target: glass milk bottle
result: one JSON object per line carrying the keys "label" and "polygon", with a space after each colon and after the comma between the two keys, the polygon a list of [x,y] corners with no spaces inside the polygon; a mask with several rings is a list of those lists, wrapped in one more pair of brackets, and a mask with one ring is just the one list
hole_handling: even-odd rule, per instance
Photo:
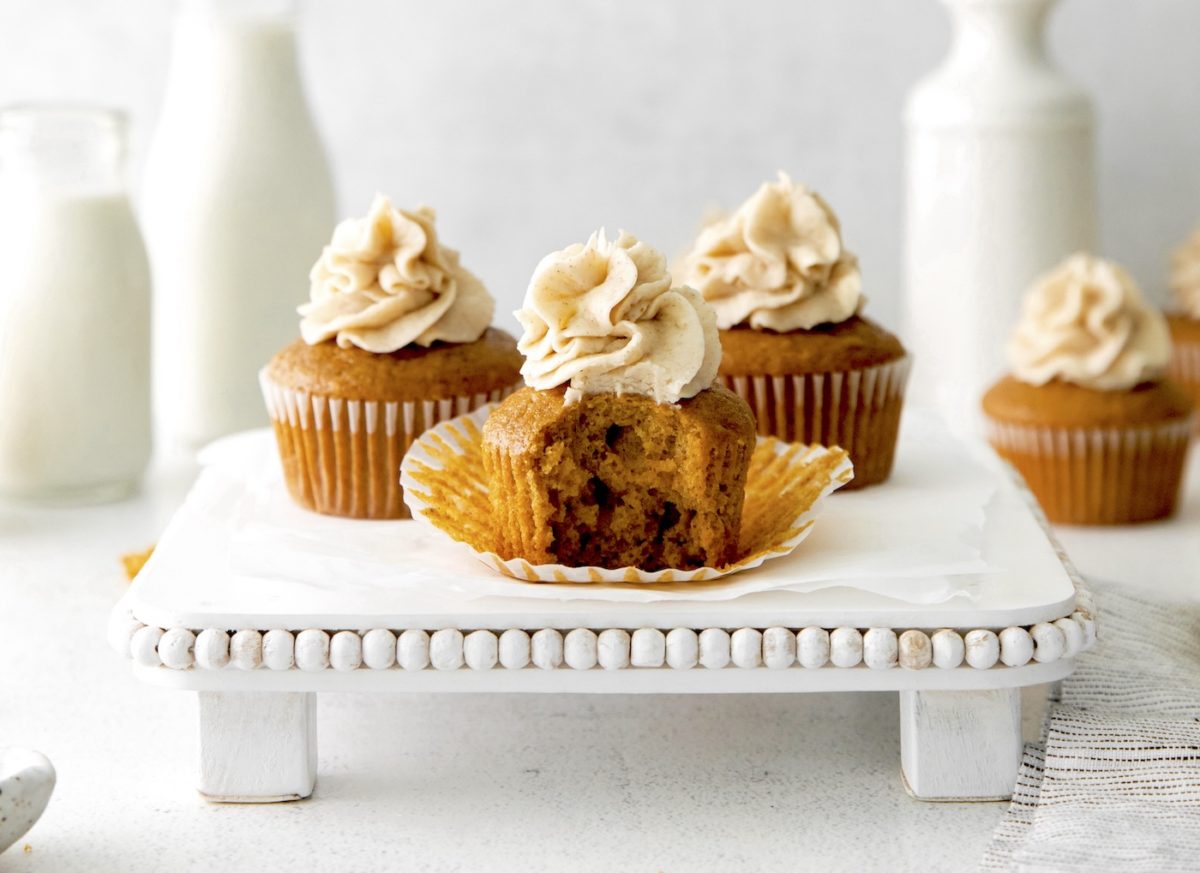
{"label": "glass milk bottle", "polygon": [[98,108],[31,106],[0,110],[0,280],[0,495],[17,498],[71,501],[114,499],[135,490],[150,457],[150,278],[143,244],[124,186],[125,123],[122,115]]}
{"label": "glass milk bottle", "polygon": [[916,400],[936,404],[961,431],[979,432],[981,394],[1006,368],[1004,349],[1026,288],[1039,275],[1076,250],[1094,249],[1096,241],[1093,116],[1088,96],[1057,69],[1046,52],[1044,28],[1055,0],[944,0],[953,20],[953,40],[947,60],[914,88],[907,102],[906,281],[906,338],[916,351],[912,392]]}
{"label": "glass milk bottle", "polygon": [[142,215],[155,278],[154,367],[157,424],[170,450],[191,450],[224,433],[268,424],[256,373],[277,350],[297,336],[296,304],[307,298],[308,272],[330,234],[335,218],[333,188],[326,158],[305,97],[297,63],[293,3],[276,0],[185,0],[180,9],[162,115],[148,157],[143,190]]}

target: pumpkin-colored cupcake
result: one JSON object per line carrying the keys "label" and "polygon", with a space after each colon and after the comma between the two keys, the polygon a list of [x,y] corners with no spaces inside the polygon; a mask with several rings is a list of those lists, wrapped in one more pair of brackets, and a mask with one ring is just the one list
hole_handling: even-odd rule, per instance
{"label": "pumpkin-colored cupcake", "polygon": [[983,403],[989,440],[998,453],[1019,470],[1051,521],[1072,524],[1121,524],[1164,518],[1175,510],[1185,460],[1192,405],[1185,392],[1164,376],[1170,356],[1170,339],[1165,319],[1147,304],[1128,272],[1110,262],[1082,254],[1073,256],[1035,282],[1024,301],[1021,318],[1008,350],[1013,371],[985,393]]}
{"label": "pumpkin-colored cupcake", "polygon": [[489,326],[495,303],[479,280],[459,264],[459,253],[440,244],[436,234],[434,211],[425,206],[413,211],[398,210],[383,195],[377,195],[366,218],[342,221],[311,272],[310,302],[300,308],[302,338],[278,352],[259,377],[276,434],[288,490],[299,505],[327,514],[359,518],[389,519],[410,517],[399,484],[400,461],[416,437],[428,427],[508,395],[520,382],[520,357],[513,337]]}
{"label": "pumpkin-colored cupcake", "polygon": [[610,243],[601,230],[585,243],[548,255],[537,267],[518,317],[525,329],[518,346],[526,359],[521,371],[530,387],[513,394],[490,415],[483,429],[483,458],[501,557],[570,566],[633,567],[648,571],[723,566],[736,557],[747,471],[756,440],[751,410],[733,393],[712,385],[720,356],[715,315],[695,290],[673,287],[662,254],[626,233]]}
{"label": "pumpkin-colored cupcake", "polygon": [[892,467],[910,361],[898,338],[859,314],[863,301],[858,259],[844,248],[838,219],[822,198],[781,174],[778,182],[765,184],[730,216],[712,223],[701,232],[675,272],[678,280],[698,289],[716,311],[723,350],[719,381],[746,399],[756,416],[758,433],[792,441],[843,446],[853,460],[855,476],[848,489],[884,482]]}
{"label": "pumpkin-colored cupcake", "polygon": [[[1190,396],[1195,404],[1200,408],[1200,230],[1198,230],[1173,253],[1170,283],[1174,298],[1174,307],[1166,314],[1172,340],[1173,352],[1168,373]],[[1200,417],[1196,418],[1197,427],[1200,428]]]}

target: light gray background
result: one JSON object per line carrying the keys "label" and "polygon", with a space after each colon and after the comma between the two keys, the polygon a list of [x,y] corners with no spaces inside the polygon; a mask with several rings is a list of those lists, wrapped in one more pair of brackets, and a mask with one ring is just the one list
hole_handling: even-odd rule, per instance
{"label": "light gray background", "polygon": [[[543,253],[583,238],[598,225],[626,228],[674,255],[686,244],[706,207],[733,205],[781,168],[825,194],[841,216],[848,244],[861,255],[871,313],[894,326],[898,322],[901,236],[902,100],[909,86],[943,56],[949,36],[946,15],[935,0],[652,0],[512,0],[508,2],[433,2],[425,0],[310,0],[302,9],[301,40],[304,72],[335,171],[343,214],[362,212],[377,189],[406,205],[426,201],[439,208],[443,237],[498,296],[501,320],[518,305],[531,269]],[[1051,23],[1051,44],[1057,59],[1095,96],[1100,118],[1100,183],[1104,248],[1132,269],[1150,293],[1162,300],[1167,252],[1200,220],[1199,3],[1194,0],[1064,0]],[[153,0],[3,0],[0,10],[0,102],[45,98],[89,99],[123,107],[133,113],[133,181],[162,96],[174,3]]]}

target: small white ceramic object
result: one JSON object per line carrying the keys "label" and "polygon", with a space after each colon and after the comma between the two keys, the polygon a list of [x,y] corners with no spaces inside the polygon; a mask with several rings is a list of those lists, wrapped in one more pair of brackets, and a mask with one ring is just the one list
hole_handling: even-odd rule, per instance
{"label": "small white ceramic object", "polygon": [[49,760],[39,752],[20,748],[0,749],[0,852],[13,845],[35,824],[46,807],[54,788],[56,780],[55,769]]}

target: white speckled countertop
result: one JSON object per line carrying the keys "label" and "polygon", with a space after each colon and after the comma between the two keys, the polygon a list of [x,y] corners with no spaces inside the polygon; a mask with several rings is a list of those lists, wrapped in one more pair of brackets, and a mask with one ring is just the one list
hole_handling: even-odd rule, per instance
{"label": "white speckled countertop", "polygon": [[[0,860],[2,871],[210,870],[214,869],[345,870],[681,871],[779,869],[960,871],[974,868],[1005,804],[921,804],[905,795],[899,777],[898,702],[894,694],[717,696],[320,695],[321,762],[314,801],[262,806],[209,806],[192,790],[195,699],[136,682],[104,641],[107,613],[123,588],[116,556],[151,543],[187,487],[186,474],[157,475],[142,498],[115,506],[67,510],[0,508],[0,742],[42,749],[58,768],[58,788],[42,821]],[[1170,523],[1120,529],[1059,529],[1062,540],[1084,572],[1200,600],[1200,457],[1194,456],[1183,513]]]}

